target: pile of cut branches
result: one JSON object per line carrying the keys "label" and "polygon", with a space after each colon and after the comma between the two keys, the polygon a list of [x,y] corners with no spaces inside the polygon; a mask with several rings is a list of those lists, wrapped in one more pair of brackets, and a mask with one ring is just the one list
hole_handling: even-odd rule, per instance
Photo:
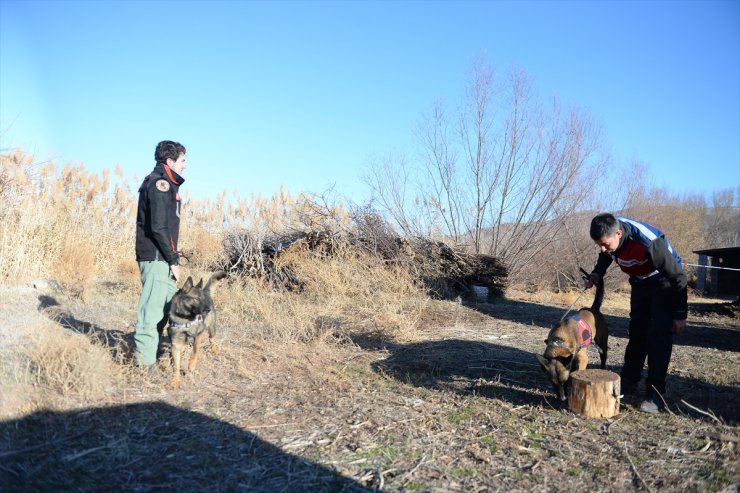
{"label": "pile of cut branches", "polygon": [[299,249],[307,250],[320,257],[331,256],[340,249],[363,251],[390,265],[395,264],[407,270],[435,298],[450,299],[475,296],[473,286],[488,287],[489,297],[502,296],[506,285],[507,270],[500,260],[492,256],[468,253],[461,248],[454,248],[442,242],[420,237],[406,239],[386,231],[373,230],[369,235],[367,227],[358,232],[316,231],[297,231],[260,237],[248,231],[234,232],[227,237],[225,246],[226,260],[220,267],[237,274],[258,279],[274,287],[300,292],[305,285],[287,262],[280,261],[284,254]]}

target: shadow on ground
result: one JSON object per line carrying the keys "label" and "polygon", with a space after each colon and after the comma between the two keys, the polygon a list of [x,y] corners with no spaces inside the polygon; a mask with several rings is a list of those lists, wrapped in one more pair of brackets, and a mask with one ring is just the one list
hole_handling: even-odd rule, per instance
{"label": "shadow on ground", "polygon": [[[360,346],[370,350],[381,348],[391,352],[390,356],[373,364],[373,369],[377,372],[409,384],[430,389],[449,390],[462,394],[475,394],[520,405],[559,407],[551,386],[532,352],[508,346],[473,340],[451,339],[428,341],[409,344],[389,344],[374,340],[354,340]],[[666,396],[669,408],[689,414],[702,415],[679,403],[681,398],[673,399],[672,395],[683,396],[692,405],[703,410],[710,410],[714,415],[728,423],[738,423],[740,418],[736,387],[711,384],[701,380],[673,375],[669,375],[667,385],[672,394]],[[619,373],[622,364],[610,359],[606,369]]]}
{"label": "shadow on ground", "polygon": [[0,483],[5,491],[23,492],[94,491],[181,491],[186,492],[233,491],[273,492],[277,491],[314,492],[353,492],[372,491],[326,467],[312,463],[303,458],[286,453],[255,435],[225,422],[159,402],[64,412],[39,412],[17,420],[0,422]]}
{"label": "shadow on ground", "polygon": [[[529,302],[503,299],[498,299],[491,303],[476,303],[466,304],[467,307],[495,318],[519,323],[536,325],[543,327],[543,333],[556,324],[566,312],[567,308],[558,308]],[[674,338],[674,344],[678,346],[687,346],[717,349],[723,351],[740,352],[740,327],[728,325],[721,317],[713,318],[703,317],[701,321],[690,320],[686,331],[681,335]],[[609,330],[610,337],[617,337],[628,338],[629,317],[605,315]],[[698,302],[689,304],[690,315],[696,315],[712,312],[710,304]],[[575,312],[583,306],[578,305],[573,308]]]}
{"label": "shadow on ground", "polygon": [[[473,393],[510,402],[516,405],[547,405],[541,393],[533,393],[530,388],[550,392],[550,387],[533,353],[515,348],[478,341],[454,339],[447,339],[402,345],[384,344],[383,348],[391,352],[390,357],[372,364],[375,371],[415,386],[434,389],[447,389],[464,394]],[[368,350],[378,346],[378,341],[354,341]]]}
{"label": "shadow on ground", "polygon": [[46,295],[38,296],[39,302],[38,311],[64,328],[90,337],[96,342],[109,349],[114,361],[129,359],[134,343],[134,334],[115,329],[106,328],[77,318],[68,310],[63,307],[54,297]]}

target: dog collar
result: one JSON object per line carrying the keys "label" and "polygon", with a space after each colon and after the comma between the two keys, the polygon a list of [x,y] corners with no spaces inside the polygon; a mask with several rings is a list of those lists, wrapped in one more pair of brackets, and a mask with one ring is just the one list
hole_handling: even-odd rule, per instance
{"label": "dog collar", "polygon": [[171,319],[170,318],[169,325],[175,328],[189,328],[197,323],[201,322],[203,318],[203,316],[199,314],[196,317],[193,321],[186,322],[184,323],[176,322]]}
{"label": "dog collar", "polygon": [[579,346],[587,346],[591,344],[592,338],[592,331],[590,327],[586,321],[581,318],[577,316],[572,316],[567,319],[571,319],[577,322],[579,341]]}

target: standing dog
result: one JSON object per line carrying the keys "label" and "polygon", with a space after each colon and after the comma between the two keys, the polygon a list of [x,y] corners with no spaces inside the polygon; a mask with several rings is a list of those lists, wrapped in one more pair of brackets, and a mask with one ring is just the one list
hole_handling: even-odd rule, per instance
{"label": "standing dog", "polygon": [[220,271],[213,274],[204,287],[202,278],[197,285],[193,285],[193,280],[189,276],[183,287],[172,297],[169,316],[169,333],[171,341],[171,351],[174,369],[174,377],[170,387],[177,390],[180,386],[180,370],[181,354],[187,344],[193,342],[193,348],[188,367],[188,371],[193,371],[197,365],[200,346],[204,335],[208,333],[211,352],[217,353],[218,349],[215,343],[215,327],[216,317],[212,295],[215,284],[226,276],[225,272]]}
{"label": "standing dog", "polygon": [[586,369],[588,362],[588,356],[586,348],[593,341],[600,355],[602,369],[605,368],[607,356],[608,329],[604,317],[600,311],[604,293],[603,279],[598,282],[595,297],[591,308],[583,308],[575,315],[566,318],[550,331],[545,341],[547,345],[543,355],[537,355],[537,359],[554,386],[556,393],[561,401],[567,400],[565,388],[572,372]]}

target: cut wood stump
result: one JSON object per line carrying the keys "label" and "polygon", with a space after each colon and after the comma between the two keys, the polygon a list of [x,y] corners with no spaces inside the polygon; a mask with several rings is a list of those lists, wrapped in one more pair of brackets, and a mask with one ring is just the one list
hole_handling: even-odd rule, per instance
{"label": "cut wood stump", "polygon": [[568,398],[569,409],[573,412],[586,417],[601,418],[613,417],[619,413],[620,396],[621,392],[619,375],[610,371],[598,369],[588,369],[571,373],[571,383]]}

